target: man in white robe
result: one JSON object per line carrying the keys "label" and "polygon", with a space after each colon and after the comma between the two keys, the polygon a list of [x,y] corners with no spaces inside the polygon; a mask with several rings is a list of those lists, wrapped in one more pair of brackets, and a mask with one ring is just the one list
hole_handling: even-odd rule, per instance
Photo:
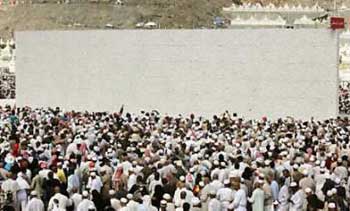
{"label": "man in white robe", "polygon": [[289,192],[289,188],[285,183],[281,188],[279,193],[278,196],[278,201],[279,205],[278,207],[278,211],[288,211],[289,209],[289,200],[290,196]]}
{"label": "man in white robe", "polygon": [[52,197],[51,198],[48,205],[48,211],[51,211],[57,209],[57,208],[62,210],[66,210],[67,207],[71,205],[71,201],[64,195],[60,193],[60,189],[59,187],[55,187],[54,189],[55,195]]}
{"label": "man in white robe", "polygon": [[77,211],[90,211],[88,210],[92,207],[95,207],[94,203],[90,200],[89,199],[89,193],[87,191],[83,191],[82,198],[83,196],[83,200],[80,203],[77,208]]}
{"label": "man in white robe", "polygon": [[1,185],[1,188],[3,192],[7,194],[11,194],[12,195],[12,199],[9,200],[12,201],[12,205],[16,205],[17,203],[17,192],[18,192],[20,188],[18,182],[13,178],[16,178],[12,175],[11,171],[8,176],[8,179],[4,181]]}
{"label": "man in white robe", "polygon": [[220,211],[222,206],[221,205],[220,201],[216,198],[216,194],[215,191],[211,191],[210,193],[210,197],[208,205],[208,211]]}
{"label": "man in white robe", "polygon": [[21,172],[19,172],[16,180],[19,186],[19,189],[17,193],[17,207],[21,209],[20,210],[24,211],[26,207],[27,203],[27,192],[30,188],[29,184],[28,183],[24,178],[24,174]]}
{"label": "man in white robe", "polygon": [[91,190],[89,191],[96,190],[100,193],[101,193],[101,191],[103,184],[100,177],[96,175],[96,172],[91,172],[90,176],[88,180],[87,187],[88,188]]}
{"label": "man in white robe", "polygon": [[289,210],[292,211],[299,211],[303,210],[303,208],[305,204],[306,201],[304,192],[298,186],[295,182],[292,182],[290,186],[291,188],[294,193],[291,197],[290,201],[290,205]]}
{"label": "man in white robe", "polygon": [[242,189],[238,189],[234,196],[233,206],[235,211],[245,211],[247,210],[246,206],[247,208],[247,201],[246,192]]}
{"label": "man in white robe", "polygon": [[217,191],[217,197],[221,203],[222,207],[222,210],[225,211],[227,210],[227,208],[232,201],[233,201],[234,197],[234,192],[230,187],[230,180],[225,180],[224,183],[225,187],[221,188]]}
{"label": "man in white robe", "polygon": [[29,201],[26,207],[26,211],[43,211],[45,210],[43,201],[39,198],[38,197],[36,191],[32,191],[31,193],[31,197],[32,197]]}
{"label": "man in white robe", "polygon": [[77,208],[80,203],[82,200],[82,195],[78,193],[76,188],[73,188],[72,190],[73,194],[71,195],[70,199],[74,206],[74,211],[77,211]]}

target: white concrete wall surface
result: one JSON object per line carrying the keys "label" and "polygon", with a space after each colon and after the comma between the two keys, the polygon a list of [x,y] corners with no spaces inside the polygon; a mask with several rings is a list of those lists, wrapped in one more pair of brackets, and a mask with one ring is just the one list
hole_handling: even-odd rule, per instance
{"label": "white concrete wall surface", "polygon": [[87,31],[24,31],[16,33],[16,76],[17,106],[52,107],[59,106],[65,109],[100,111],[115,111],[124,103],[126,110],[133,112],[156,109],[163,113],[174,114],[185,114],[194,113],[207,116],[227,110],[249,118],[259,118],[264,115],[273,118],[288,116],[306,119],[311,117],[320,118],[329,118],[337,115],[337,90],[338,82],[337,63],[338,37],[337,32],[326,29],[300,29],[296,30],[280,29],[254,29],[248,30],[129,30]]}

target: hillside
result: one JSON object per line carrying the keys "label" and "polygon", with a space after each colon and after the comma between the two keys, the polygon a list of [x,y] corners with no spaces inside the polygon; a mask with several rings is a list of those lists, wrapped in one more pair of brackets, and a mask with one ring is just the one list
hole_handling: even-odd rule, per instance
{"label": "hillside", "polygon": [[[15,30],[62,30],[77,29],[81,30],[86,29],[101,29],[105,28],[106,24],[110,24],[119,29],[126,29],[135,28],[135,24],[141,21],[153,21],[159,24],[160,28],[187,28],[187,29],[204,27],[209,28],[213,26],[213,18],[216,16],[225,16],[222,13],[222,7],[231,5],[233,1],[237,3],[242,3],[241,0],[126,0],[125,6],[115,6],[114,1],[109,3],[90,3],[85,0],[73,0],[68,4],[57,4],[55,0],[46,0],[49,2],[42,4],[37,2],[33,4],[25,3],[21,3],[16,6],[12,6],[0,5],[0,37],[9,37]],[[327,1],[305,0],[300,1],[296,0],[249,0],[253,3],[258,3],[267,4],[271,2],[277,5],[282,5],[286,3],[297,5],[297,4],[310,5],[317,3],[325,8],[329,8],[333,7],[333,1]],[[346,1],[338,2],[338,5],[349,2]],[[43,0],[33,0],[34,2]]]}
{"label": "hillside", "polygon": [[130,0],[123,6],[116,6],[112,3],[97,3],[75,2],[68,4],[44,3],[46,4],[19,4],[14,7],[4,5],[0,7],[0,36],[5,37],[10,36],[13,31],[20,30],[56,30],[79,29],[100,29],[104,28],[106,24],[111,24],[117,28],[123,29],[135,28],[136,23],[142,21],[153,21],[158,22],[161,28],[190,28],[211,27],[213,18],[221,14],[222,7],[227,6],[231,4],[231,0],[146,0],[142,1],[138,0]]}

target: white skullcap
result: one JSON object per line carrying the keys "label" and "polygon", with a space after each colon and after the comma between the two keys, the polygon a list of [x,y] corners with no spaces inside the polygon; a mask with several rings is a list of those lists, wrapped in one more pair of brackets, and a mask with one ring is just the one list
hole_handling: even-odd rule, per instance
{"label": "white skullcap", "polygon": [[93,171],[89,174],[92,176],[96,176],[96,172]]}
{"label": "white skullcap", "polygon": [[83,191],[82,194],[84,197],[90,196],[89,195],[88,191]]}
{"label": "white skullcap", "polygon": [[234,208],[233,202],[232,204],[231,202],[227,208],[228,209],[233,210]]}
{"label": "white skullcap", "polygon": [[30,194],[33,196],[37,196],[37,192],[34,190],[33,192],[32,190]]}
{"label": "white skullcap", "polygon": [[200,181],[199,184],[200,187],[204,187],[205,185],[203,181]]}
{"label": "white skullcap", "polygon": [[109,189],[109,195],[114,195],[115,194],[115,190],[111,189],[110,191]]}
{"label": "white skullcap", "polygon": [[129,193],[130,194],[126,194],[128,195],[126,196],[129,200],[133,198],[133,195]]}
{"label": "white skullcap", "polygon": [[142,198],[143,201],[147,201],[150,200],[151,196],[150,198],[150,195],[144,195]]}
{"label": "white skullcap", "polygon": [[299,168],[298,164],[294,164],[293,167],[294,169],[298,169]]}
{"label": "white skullcap", "polygon": [[225,178],[224,183],[225,185],[230,184],[230,180],[226,179]]}
{"label": "white skullcap", "polygon": [[219,161],[217,160],[216,160],[212,163],[215,165],[219,165]]}
{"label": "white skullcap", "polygon": [[262,163],[264,162],[264,158],[262,157],[258,157],[256,160],[257,162]]}
{"label": "white skullcap", "polygon": [[264,182],[264,180],[259,179],[257,182],[261,184],[265,183]]}
{"label": "white skullcap", "polygon": [[328,204],[328,208],[335,209],[333,208],[337,208],[336,207],[335,203],[332,202]]}
{"label": "white skullcap", "polygon": [[297,187],[297,183],[296,182],[292,182],[290,185],[290,187]]}
{"label": "white skullcap", "polygon": [[308,175],[308,172],[305,168],[303,171],[303,175],[306,176]]}
{"label": "white skullcap", "polygon": [[336,188],[332,188],[331,190],[333,194],[337,194],[337,189]]}
{"label": "white skullcap", "polygon": [[332,190],[328,190],[327,192],[327,196],[329,196],[329,197],[333,195],[333,191]]}
{"label": "white skullcap", "polygon": [[306,194],[307,193],[311,193],[312,191],[312,189],[308,187],[305,189]]}
{"label": "white skullcap", "polygon": [[191,201],[192,205],[199,205],[200,203],[200,199],[196,197],[193,197]]}
{"label": "white skullcap", "polygon": [[166,200],[170,200],[171,198],[170,194],[167,193],[163,195],[163,198]]}
{"label": "white skullcap", "polygon": [[184,182],[185,181],[185,177],[184,176],[180,176],[179,180],[180,178],[180,181]]}
{"label": "white skullcap", "polygon": [[120,202],[124,204],[125,204],[129,201],[127,199],[123,197],[124,198],[121,198]]}
{"label": "white skullcap", "polygon": [[211,190],[210,193],[212,195],[216,195],[216,191],[215,190]]}
{"label": "white skullcap", "polygon": [[341,180],[339,177],[336,177],[335,179],[335,183],[338,184],[340,184]]}

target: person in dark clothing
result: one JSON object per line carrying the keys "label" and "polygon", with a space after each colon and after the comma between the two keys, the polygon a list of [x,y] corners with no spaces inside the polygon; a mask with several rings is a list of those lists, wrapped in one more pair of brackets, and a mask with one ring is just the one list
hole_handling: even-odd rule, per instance
{"label": "person in dark clothing", "polygon": [[155,191],[153,196],[152,199],[152,205],[158,208],[160,207],[160,203],[163,197],[164,191],[162,186],[160,185],[156,185],[155,187]]}
{"label": "person in dark clothing", "polygon": [[116,197],[119,201],[121,198],[126,198],[126,197],[128,193],[122,186],[121,182],[120,184],[121,188],[120,186],[116,192]]}
{"label": "person in dark clothing", "polygon": [[172,196],[173,196],[176,190],[176,183],[175,179],[173,182],[168,181],[166,178],[162,178],[162,184],[164,185],[163,188],[164,193],[167,193],[171,195]]}
{"label": "person in dark clothing", "polygon": [[95,205],[96,209],[99,210],[103,210],[105,206],[104,201],[103,201],[101,196],[100,193],[99,194],[97,190],[92,190],[92,200]]}
{"label": "person in dark clothing", "polygon": [[189,203],[185,202],[182,207],[183,207],[183,211],[190,211],[191,205]]}
{"label": "person in dark clothing", "polygon": [[326,180],[322,188],[323,189],[321,189],[325,196],[327,195],[327,191],[328,191],[334,188],[336,184],[335,183],[334,181],[330,179],[326,179]]}
{"label": "person in dark clothing", "polygon": [[336,187],[337,191],[336,198],[337,203],[339,206],[339,211],[347,211],[349,210],[348,205],[346,202],[346,191],[345,187],[341,186],[342,185],[337,185]]}
{"label": "person in dark clothing", "polygon": [[48,179],[45,179],[43,185],[43,189],[46,190],[43,197],[44,199],[44,204],[45,202],[47,206],[50,199],[54,194],[54,187],[61,187],[59,180],[55,179],[52,171],[51,170],[48,174]]}
{"label": "person in dark clothing", "polygon": [[186,172],[182,166],[176,166],[176,170],[177,174],[176,172],[176,178],[180,178],[182,176],[186,176]]}
{"label": "person in dark clothing", "polygon": [[323,209],[324,207],[324,202],[318,199],[317,195],[314,193],[313,193],[311,189],[307,189],[306,192],[308,205],[307,206],[307,210],[312,211],[316,211],[320,209]]}
{"label": "person in dark clothing", "polygon": [[5,211],[15,211],[15,208],[14,207],[9,205],[5,205],[2,210]]}
{"label": "person in dark clothing", "polygon": [[143,196],[147,194],[148,194],[148,193],[147,189],[143,183],[143,179],[142,176],[138,176],[137,179],[137,183],[133,185],[129,192],[129,193],[136,194],[141,194]]}

